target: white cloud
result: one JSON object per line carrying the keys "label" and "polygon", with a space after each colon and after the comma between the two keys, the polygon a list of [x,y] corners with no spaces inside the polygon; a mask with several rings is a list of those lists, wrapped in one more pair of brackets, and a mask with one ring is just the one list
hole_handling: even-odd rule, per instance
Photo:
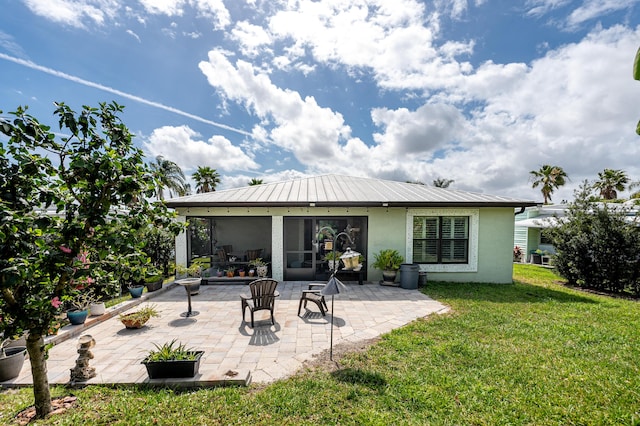
{"label": "white cloud", "polygon": [[144,7],[146,11],[152,14],[160,14],[172,17],[173,16],[181,16],[184,12],[183,8],[185,4],[185,0],[138,0],[143,7]]}
{"label": "white cloud", "polygon": [[272,42],[271,37],[266,30],[259,26],[250,23],[246,21],[239,21],[231,31],[231,38],[237,42],[243,55],[250,56],[254,56],[260,53],[260,48],[263,46],[268,45]]}
{"label": "white cloud", "polygon": [[141,41],[140,37],[132,30],[126,30],[126,33],[132,36],[133,37],[140,43]]}
{"label": "white cloud", "polygon": [[269,19],[269,28],[273,36],[284,42],[289,41],[291,49],[286,53],[291,63],[304,57],[307,48],[316,61],[329,65],[339,64],[347,68],[367,69],[372,71],[380,86],[393,89],[438,87],[462,72],[459,65],[451,59],[452,54],[466,53],[472,51],[472,43],[448,42],[441,54],[436,42],[439,32],[439,24],[436,11],[430,16],[425,15],[425,5],[419,1],[405,0],[391,3],[380,0],[357,1],[313,2],[309,0],[302,0],[287,10],[279,11]]}
{"label": "white cloud", "polygon": [[226,172],[258,169],[259,165],[248,155],[238,147],[233,145],[230,141],[222,136],[214,135],[206,141],[201,140],[201,135],[186,126],[164,126],[153,131],[144,145],[145,151],[149,153],[149,158],[154,158],[159,154],[179,165],[187,174],[195,170],[199,166],[207,166]]}
{"label": "white cloud", "polygon": [[384,129],[384,133],[373,134],[374,140],[380,144],[384,145],[388,154],[404,157],[420,156],[422,160],[429,159],[436,149],[444,148],[451,140],[455,140],[464,127],[464,119],[462,115],[455,107],[448,105],[426,105],[422,106],[415,111],[410,111],[405,108],[394,110],[380,108],[372,110],[372,118],[375,125]]}
{"label": "white cloud", "polygon": [[119,2],[115,0],[23,0],[28,8],[34,13],[56,22],[67,25],[79,28],[86,28],[95,25],[103,25],[107,19],[111,19],[116,16],[120,8]]}
{"label": "white cloud", "polygon": [[620,10],[624,10],[633,7],[634,4],[638,3],[638,0],[585,0],[582,5],[574,10],[569,16],[567,20],[569,27],[573,27],[594,19],[598,19],[604,15]]}
{"label": "white cloud", "polygon": [[244,105],[250,111],[262,119],[267,119],[277,125],[270,132],[270,139],[279,146],[291,151],[304,163],[312,163],[320,159],[330,159],[339,154],[338,142],[340,138],[349,134],[350,130],[344,123],[343,117],[327,108],[321,108],[313,97],[302,98],[297,92],[280,89],[274,85],[266,74],[259,73],[249,62],[238,60],[234,66],[222,51],[214,50],[209,52],[209,60],[198,65],[211,85],[219,89],[224,97]]}
{"label": "white cloud", "polygon": [[190,0],[191,4],[195,7],[198,12],[198,16],[212,19],[214,29],[223,29],[228,26],[231,22],[230,14],[224,5],[223,0]]}

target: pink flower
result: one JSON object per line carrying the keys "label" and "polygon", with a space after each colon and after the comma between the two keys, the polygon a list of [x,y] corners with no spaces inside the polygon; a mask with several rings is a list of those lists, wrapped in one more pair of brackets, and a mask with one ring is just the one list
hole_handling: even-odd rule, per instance
{"label": "pink flower", "polygon": [[59,247],[61,251],[67,254],[69,254],[73,251],[71,249],[66,247],[66,246],[61,245],[60,247]]}
{"label": "pink flower", "polygon": [[58,297],[59,296],[55,296],[51,301],[52,306],[57,309],[58,308],[59,308],[62,303]]}

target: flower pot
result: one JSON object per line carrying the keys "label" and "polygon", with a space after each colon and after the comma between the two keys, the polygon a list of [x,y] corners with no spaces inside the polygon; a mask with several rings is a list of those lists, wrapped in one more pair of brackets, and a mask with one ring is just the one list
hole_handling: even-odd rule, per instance
{"label": "flower pot", "polygon": [[249,270],[248,273],[249,277],[253,277],[255,274],[255,270],[253,269]]}
{"label": "flower pot", "polygon": [[120,316],[120,320],[127,329],[138,329],[143,327],[150,318],[151,317],[145,316],[140,316],[135,313],[126,314],[121,317]]}
{"label": "flower pot", "polygon": [[90,304],[89,310],[91,316],[98,316],[103,315],[106,311],[106,306],[104,302],[97,302],[99,303],[94,303]]}
{"label": "flower pot", "polygon": [[158,280],[146,283],[147,291],[150,292],[156,291],[162,288],[163,284],[163,280],[162,278],[158,279]]}
{"label": "flower pot", "polygon": [[196,351],[196,360],[179,360],[157,361],[149,361],[145,358],[142,362],[146,368],[150,379],[167,378],[193,377],[198,373],[200,360],[205,351]]}
{"label": "flower pot", "polygon": [[144,286],[140,286],[142,285],[138,286],[133,286],[129,287],[129,291],[132,298],[140,298],[143,292]]}
{"label": "flower pot", "polygon": [[18,376],[23,366],[26,355],[26,347],[22,346],[5,348],[5,352],[6,356],[4,358],[0,358],[0,382],[6,381],[14,378]]}
{"label": "flower pot", "polygon": [[383,270],[382,273],[383,277],[383,281],[386,283],[394,283],[397,275],[397,271],[393,270]]}
{"label": "flower pot", "polygon": [[246,273],[246,272],[242,270],[238,272],[238,274],[240,277],[244,277]]}
{"label": "flower pot", "polygon": [[71,325],[79,325],[84,324],[88,315],[88,310],[83,310],[67,311],[67,317]]}
{"label": "flower pot", "polygon": [[265,266],[258,266],[256,269],[258,276],[262,278],[267,277],[268,271],[268,266],[264,265]]}
{"label": "flower pot", "polygon": [[234,275],[234,271],[227,271],[227,277],[233,277]]}

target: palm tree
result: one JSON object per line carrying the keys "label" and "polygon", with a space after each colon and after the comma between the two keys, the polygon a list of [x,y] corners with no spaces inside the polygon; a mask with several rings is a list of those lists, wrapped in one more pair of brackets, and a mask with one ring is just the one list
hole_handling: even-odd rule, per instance
{"label": "palm tree", "polygon": [[600,191],[600,196],[606,200],[612,200],[617,198],[617,191],[624,191],[625,185],[630,181],[625,172],[621,170],[605,169],[604,171],[598,173],[599,180],[594,183],[594,188]]}
{"label": "palm tree", "polygon": [[[628,189],[631,191],[635,189],[640,187],[640,181],[634,181],[629,184]],[[631,193],[629,197],[631,199],[635,199],[640,198],[640,191],[635,191]]]}
{"label": "palm tree", "polygon": [[568,176],[564,170],[558,166],[544,165],[537,171],[530,171],[530,178],[533,182],[531,187],[535,188],[541,185],[541,190],[544,200],[544,204],[548,204],[551,199],[551,195],[554,191],[556,189],[564,185],[568,179]]}
{"label": "palm tree", "polygon": [[253,186],[263,184],[263,180],[261,179],[252,178],[250,182],[248,184],[249,186]]}
{"label": "palm tree", "polygon": [[452,179],[442,178],[438,178],[433,180],[433,185],[434,187],[443,188],[448,188],[451,183],[456,182]]}
{"label": "palm tree", "polygon": [[196,184],[196,192],[201,193],[212,192],[216,190],[216,186],[220,183],[220,176],[216,169],[206,166],[198,166],[198,170],[193,173],[192,177]]}
{"label": "palm tree", "polygon": [[186,182],[184,174],[182,170],[175,162],[165,159],[162,155],[158,155],[155,160],[156,161],[149,164],[153,175],[157,183],[156,191],[158,199],[164,200],[164,187],[168,188],[170,197],[173,197],[174,191],[178,196],[186,195]]}

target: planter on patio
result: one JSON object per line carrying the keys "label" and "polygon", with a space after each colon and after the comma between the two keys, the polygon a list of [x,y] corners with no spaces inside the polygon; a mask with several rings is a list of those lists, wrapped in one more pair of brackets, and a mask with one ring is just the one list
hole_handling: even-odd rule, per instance
{"label": "planter on patio", "polygon": [[131,296],[133,298],[140,298],[142,295],[144,288],[144,286],[142,285],[134,285],[136,286],[131,286],[128,288]]}
{"label": "planter on patio", "polygon": [[71,325],[79,325],[84,324],[88,316],[89,311],[86,309],[82,309],[84,310],[71,310],[66,313],[68,319]]}
{"label": "planter on patio", "polygon": [[16,346],[14,347],[9,347],[4,349],[6,356],[0,356],[0,382],[6,381],[14,378],[18,376],[23,366],[26,355],[26,347],[22,346]]}
{"label": "planter on patio", "polygon": [[151,350],[148,355],[142,362],[146,368],[150,379],[167,378],[193,377],[198,373],[200,360],[205,351],[198,351],[186,348],[185,345],[179,343],[175,348],[176,338],[170,342],[162,345],[155,345],[156,350]]}
{"label": "planter on patio", "polygon": [[126,314],[120,314],[119,319],[127,329],[138,329],[144,326],[151,317],[155,317],[160,316],[155,308],[155,304],[144,308],[142,308],[137,311]]}

